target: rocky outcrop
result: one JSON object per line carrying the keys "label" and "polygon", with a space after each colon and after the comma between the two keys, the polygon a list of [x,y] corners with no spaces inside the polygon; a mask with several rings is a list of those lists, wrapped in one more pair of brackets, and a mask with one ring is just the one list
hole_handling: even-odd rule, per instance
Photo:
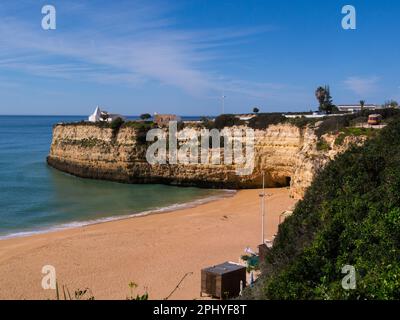
{"label": "rocky outcrop", "polygon": [[[234,164],[193,164],[189,163],[165,164],[150,164],[146,159],[146,151],[149,145],[142,133],[133,127],[123,126],[118,130],[85,124],[59,124],[54,127],[52,145],[47,160],[49,165],[60,170],[80,177],[96,179],[102,179],[128,183],[162,183],[176,185],[222,188],[251,188],[260,187],[262,182],[262,172],[265,172],[266,182],[266,187],[290,186],[292,195],[297,198],[302,197],[305,190],[311,182],[315,174],[331,159],[337,154],[345,150],[350,141],[345,143],[340,148],[334,144],[334,137],[324,137],[331,145],[330,149],[322,151],[316,148],[318,138],[311,128],[304,129],[288,124],[271,125],[265,130],[255,130],[254,161],[254,169],[250,175],[237,175],[238,166]],[[223,147],[218,151],[223,155]],[[195,129],[199,135],[201,129]]]}
{"label": "rocky outcrop", "polygon": [[[344,152],[352,145],[360,145],[364,143],[367,138],[366,136],[346,136],[341,144],[336,143],[339,134],[325,134],[318,138],[313,129],[308,128],[304,130],[304,138],[303,143],[296,157],[292,182],[291,184],[290,195],[295,198],[299,199],[303,197],[308,186],[310,186],[314,178],[324,167],[327,163],[335,158],[339,154]],[[318,146],[318,142],[323,142],[323,150],[319,150]]]}

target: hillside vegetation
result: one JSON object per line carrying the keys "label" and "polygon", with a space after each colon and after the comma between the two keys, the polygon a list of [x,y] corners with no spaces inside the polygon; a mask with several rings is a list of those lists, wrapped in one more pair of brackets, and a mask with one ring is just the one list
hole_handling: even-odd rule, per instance
{"label": "hillside vegetation", "polygon": [[[317,177],[307,191],[303,200],[299,202],[293,214],[280,225],[278,235],[263,267],[263,272],[255,287],[246,293],[246,297],[260,299],[400,299],[400,117],[391,118],[387,127],[361,147],[353,147],[330,163],[326,167]],[[343,290],[341,283],[344,276],[341,272],[343,265],[353,265],[357,275],[356,290]]]}

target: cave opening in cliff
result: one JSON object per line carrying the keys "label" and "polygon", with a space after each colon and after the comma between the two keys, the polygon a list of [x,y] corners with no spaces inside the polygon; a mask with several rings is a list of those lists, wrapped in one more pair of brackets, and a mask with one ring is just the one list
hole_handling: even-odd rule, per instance
{"label": "cave opening in cliff", "polygon": [[291,177],[285,177],[285,185],[286,187],[290,187],[291,179]]}

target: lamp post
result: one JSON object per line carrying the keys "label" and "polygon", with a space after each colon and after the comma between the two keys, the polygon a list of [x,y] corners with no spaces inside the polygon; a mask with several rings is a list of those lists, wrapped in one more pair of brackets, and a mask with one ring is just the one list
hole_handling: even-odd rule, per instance
{"label": "lamp post", "polygon": [[263,171],[262,176],[262,193],[259,194],[259,195],[261,199],[261,230],[262,242],[260,243],[264,244],[265,238],[264,224],[265,210],[265,174]]}
{"label": "lamp post", "polygon": [[223,92],[221,97],[222,103],[222,114],[224,114],[225,106],[225,101],[224,103],[226,96],[224,94],[224,92]]}

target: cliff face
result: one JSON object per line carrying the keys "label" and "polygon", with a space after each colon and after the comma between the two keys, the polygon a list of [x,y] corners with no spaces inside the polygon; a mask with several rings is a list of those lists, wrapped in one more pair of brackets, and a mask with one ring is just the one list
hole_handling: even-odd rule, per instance
{"label": "cliff face", "polygon": [[[262,182],[261,173],[266,172],[266,187],[290,186],[292,195],[297,198],[302,197],[306,188],[311,182],[316,172],[338,153],[344,151],[349,143],[345,142],[340,148],[335,146],[333,137],[324,137],[331,145],[331,150],[318,151],[316,147],[318,139],[312,129],[302,129],[288,124],[270,125],[267,130],[255,130],[254,159],[254,171],[249,175],[237,175],[237,165],[215,164],[149,164],[146,158],[146,151],[149,145],[142,134],[132,127],[123,127],[117,131],[111,129],[82,124],[61,124],[55,126],[53,130],[53,138],[50,153],[47,159],[49,165],[60,170],[80,177],[109,180],[130,183],[164,183],[168,184],[226,188],[247,188],[260,187]],[[199,136],[201,130],[196,129]],[[219,152],[223,153],[223,147]]]}
{"label": "cliff face", "polygon": [[[293,178],[290,191],[290,195],[295,198],[299,199],[303,197],[306,190],[311,184],[316,175],[329,161],[334,159],[339,154],[344,152],[352,145],[360,145],[364,143],[367,138],[366,136],[349,136],[345,137],[342,143],[338,145],[335,142],[339,134],[325,134],[320,138],[317,137],[313,129],[308,128],[304,130],[304,138],[303,143],[296,157],[294,168]],[[318,150],[318,141],[324,141],[325,145],[324,150]]]}

